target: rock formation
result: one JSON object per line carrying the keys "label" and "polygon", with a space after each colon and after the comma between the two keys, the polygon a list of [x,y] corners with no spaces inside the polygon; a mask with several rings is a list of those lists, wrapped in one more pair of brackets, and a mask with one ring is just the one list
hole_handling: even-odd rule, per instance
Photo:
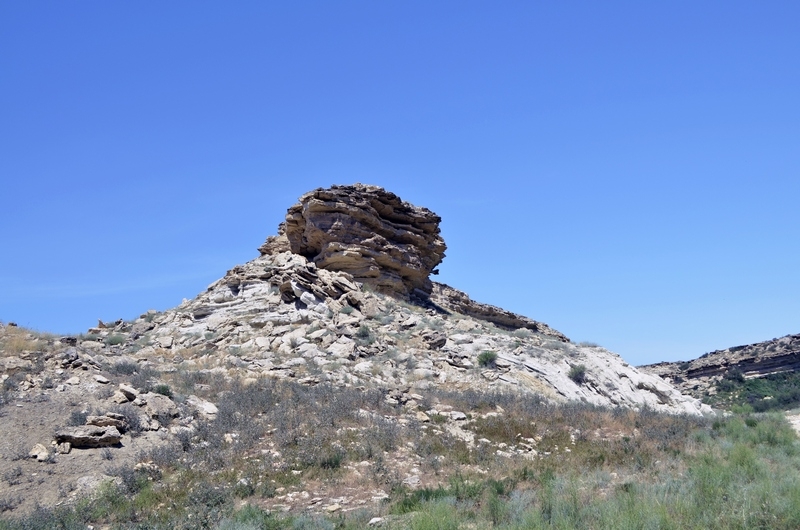
{"label": "rock formation", "polygon": [[733,347],[707,353],[696,359],[686,362],[666,362],[640,367],[645,371],[658,375],[670,381],[685,392],[700,395],[731,370],[736,369],[742,372],[745,377],[757,377],[800,369],[800,333],[758,343]]}
{"label": "rock formation", "polygon": [[120,443],[122,436],[116,427],[112,426],[104,426],[89,425],[81,427],[75,427],[67,428],[57,431],[55,435],[55,441],[59,444],[68,443],[73,447],[81,448],[94,447],[102,447],[114,445]]}
{"label": "rock formation", "polygon": [[[563,334],[529,318],[471,300],[467,294],[427,278],[444,256],[445,246],[438,229],[439,218],[428,210],[412,206],[378,187],[357,185],[312,191],[291,208],[279,234],[268,239],[257,258],[234,268],[196,297],[164,312],[150,311],[131,321],[102,322],[85,335],[59,338],[0,323],[0,406],[14,402],[0,413],[0,432],[4,432],[0,466],[9,469],[24,457],[19,473],[34,476],[46,461],[59,469],[59,479],[40,484],[7,484],[22,509],[33,509],[34,502],[63,503],[59,484],[89,480],[101,485],[103,470],[138,461],[134,470],[159,469],[155,456],[173,458],[168,450],[148,453],[153,461],[140,461],[146,447],[192,447],[227,448],[235,453],[246,432],[228,423],[244,405],[266,413],[273,405],[247,403],[248,388],[269,382],[289,400],[296,390],[359,395],[365,399],[343,425],[326,418],[329,427],[345,425],[354,444],[381,425],[435,437],[450,436],[485,454],[502,459],[562,458],[538,436],[521,438],[512,444],[480,438],[476,421],[504,417],[503,408],[456,410],[446,396],[536,396],[532,401],[569,402],[696,415],[711,413],[710,407],[680,392],[661,378],[630,366],[614,353],[597,346],[571,343]],[[256,443],[268,469],[293,469],[296,461],[285,456],[290,439],[281,440],[284,423],[274,423]],[[398,468],[409,472],[404,484],[420,486],[417,455],[404,442],[393,453]],[[600,431],[583,433],[570,427],[570,436],[607,436]],[[351,433],[351,419],[367,422]],[[114,466],[98,466],[99,459],[114,460]],[[308,428],[303,421],[296,424],[297,434]],[[67,417],[72,422],[84,425],[63,427]]]}
{"label": "rock formation", "polygon": [[439,225],[441,218],[426,208],[418,207],[403,201],[396,195],[376,186],[357,184],[350,186],[333,186],[328,189],[317,189],[300,197],[299,203],[289,208],[285,222],[280,228],[279,236],[270,238],[259,250],[263,254],[287,250],[305,257],[319,268],[350,273],[356,281],[368,283],[379,291],[408,296],[427,298],[433,288],[428,277],[444,257],[445,245],[440,235]]}
{"label": "rock formation", "polygon": [[498,307],[473,301],[467,294],[444,284],[434,282],[431,301],[446,310],[465,315],[490,322],[501,328],[510,329],[527,329],[556,339],[565,342],[570,342],[566,336],[545,324],[511,312]]}

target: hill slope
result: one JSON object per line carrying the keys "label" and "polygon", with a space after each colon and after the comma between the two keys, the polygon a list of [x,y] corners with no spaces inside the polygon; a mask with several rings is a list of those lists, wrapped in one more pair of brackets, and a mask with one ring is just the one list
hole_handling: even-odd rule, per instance
{"label": "hill slope", "polygon": [[[617,451],[641,434],[644,425],[661,425],[635,443],[648,445],[661,429],[689,432],[711,409],[658,378],[635,369],[613,353],[594,345],[576,344],[544,323],[469,299],[467,294],[428,279],[445,254],[436,216],[376,187],[359,185],[312,191],[288,211],[286,224],[259,249],[261,256],[234,268],[197,297],[165,312],[149,311],[131,322],[100,323],[83,336],[61,338],[0,325],[0,365],[2,369],[0,467],[9,471],[0,487],[0,509],[28,513],[37,505],[71,504],[111,478],[129,495],[138,495],[148,480],[158,484],[159,503],[185,511],[198,487],[213,501],[208,483],[246,496],[259,495],[263,505],[318,510],[378,501],[395,489],[434,487],[464,472],[479,473],[513,462],[546,462],[550,455],[566,455],[584,443],[588,459],[593,451]],[[287,498],[279,490],[296,488],[299,481],[316,494]],[[340,495],[338,481],[363,481],[347,495]],[[184,481],[178,492],[174,482],[159,482],[162,476]],[[687,416],[663,420],[654,411]]]}

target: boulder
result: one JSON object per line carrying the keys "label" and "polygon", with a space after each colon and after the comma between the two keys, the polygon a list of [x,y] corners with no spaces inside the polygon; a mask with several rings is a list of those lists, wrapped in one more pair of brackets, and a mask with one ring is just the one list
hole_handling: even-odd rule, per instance
{"label": "boulder", "polygon": [[186,404],[198,411],[201,415],[207,418],[214,418],[218,412],[218,408],[212,403],[194,395],[192,395],[187,398]]}
{"label": "boulder", "polygon": [[144,409],[148,416],[153,419],[158,421],[163,424],[169,423],[171,419],[178,416],[179,412],[175,403],[169,398],[160,394],[149,392],[149,393],[138,396],[146,402]]}
{"label": "boulder", "polygon": [[57,444],[69,443],[71,447],[84,448],[91,448],[111,446],[119,444],[122,436],[118,429],[113,426],[104,427],[89,425],[84,426],[66,428],[56,432],[55,439]]}
{"label": "boulder", "polygon": [[96,426],[101,427],[108,427],[112,426],[124,431],[125,421],[121,419],[107,416],[93,416],[91,415],[86,418],[86,425]]}
{"label": "boulder", "polygon": [[6,373],[4,374],[12,375],[18,372],[23,372],[31,370],[33,366],[33,362],[10,355],[9,357],[0,357],[0,373]]}
{"label": "boulder", "polygon": [[128,401],[132,401],[136,399],[139,394],[137,390],[131,386],[124,384],[119,384],[119,391]]}
{"label": "boulder", "polygon": [[36,458],[37,461],[42,462],[47,461],[50,456],[50,452],[43,444],[39,443],[34,446],[29,453],[29,458]]}

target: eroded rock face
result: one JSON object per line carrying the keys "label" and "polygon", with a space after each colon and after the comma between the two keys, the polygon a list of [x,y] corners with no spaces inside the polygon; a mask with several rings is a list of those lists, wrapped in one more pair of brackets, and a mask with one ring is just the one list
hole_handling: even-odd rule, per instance
{"label": "eroded rock face", "polygon": [[356,184],[351,186],[333,186],[328,189],[317,189],[302,196],[297,204],[290,208],[277,236],[272,237],[259,249],[262,255],[273,254],[288,250],[305,257],[322,269],[347,272],[357,281],[367,283],[381,292],[425,298],[431,293],[432,285],[429,276],[444,257],[446,246],[440,235],[439,225],[441,218],[426,208],[418,207],[403,201],[396,195],[377,186]]}
{"label": "eroded rock face", "polygon": [[444,309],[493,323],[501,328],[510,329],[527,329],[564,342],[570,342],[566,336],[545,324],[492,305],[480,303],[473,300],[465,293],[444,284],[434,282],[431,301]]}
{"label": "eroded rock face", "polygon": [[760,377],[772,374],[800,370],[800,333],[749,345],[739,346],[707,353],[696,359],[686,362],[665,362],[639,367],[645,371],[672,381],[675,386],[687,393],[695,395],[701,395],[729,372],[735,369],[741,371],[745,377]]}

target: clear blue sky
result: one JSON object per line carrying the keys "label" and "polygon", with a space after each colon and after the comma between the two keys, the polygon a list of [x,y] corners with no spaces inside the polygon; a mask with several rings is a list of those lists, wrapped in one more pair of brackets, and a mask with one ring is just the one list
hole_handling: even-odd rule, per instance
{"label": "clear blue sky", "polygon": [[251,258],[299,195],[315,187],[361,182],[380,185],[443,216],[442,231],[449,248],[438,279],[468,292],[474,298],[542,320],[576,340],[597,341],[635,364],[697,357],[706,351],[800,332],[800,5],[796,2],[391,2],[8,2],[0,3],[0,151],[1,205],[0,319],[55,332],[82,332],[101,319],[132,318],[151,308],[166,309],[196,295],[228,269]]}

